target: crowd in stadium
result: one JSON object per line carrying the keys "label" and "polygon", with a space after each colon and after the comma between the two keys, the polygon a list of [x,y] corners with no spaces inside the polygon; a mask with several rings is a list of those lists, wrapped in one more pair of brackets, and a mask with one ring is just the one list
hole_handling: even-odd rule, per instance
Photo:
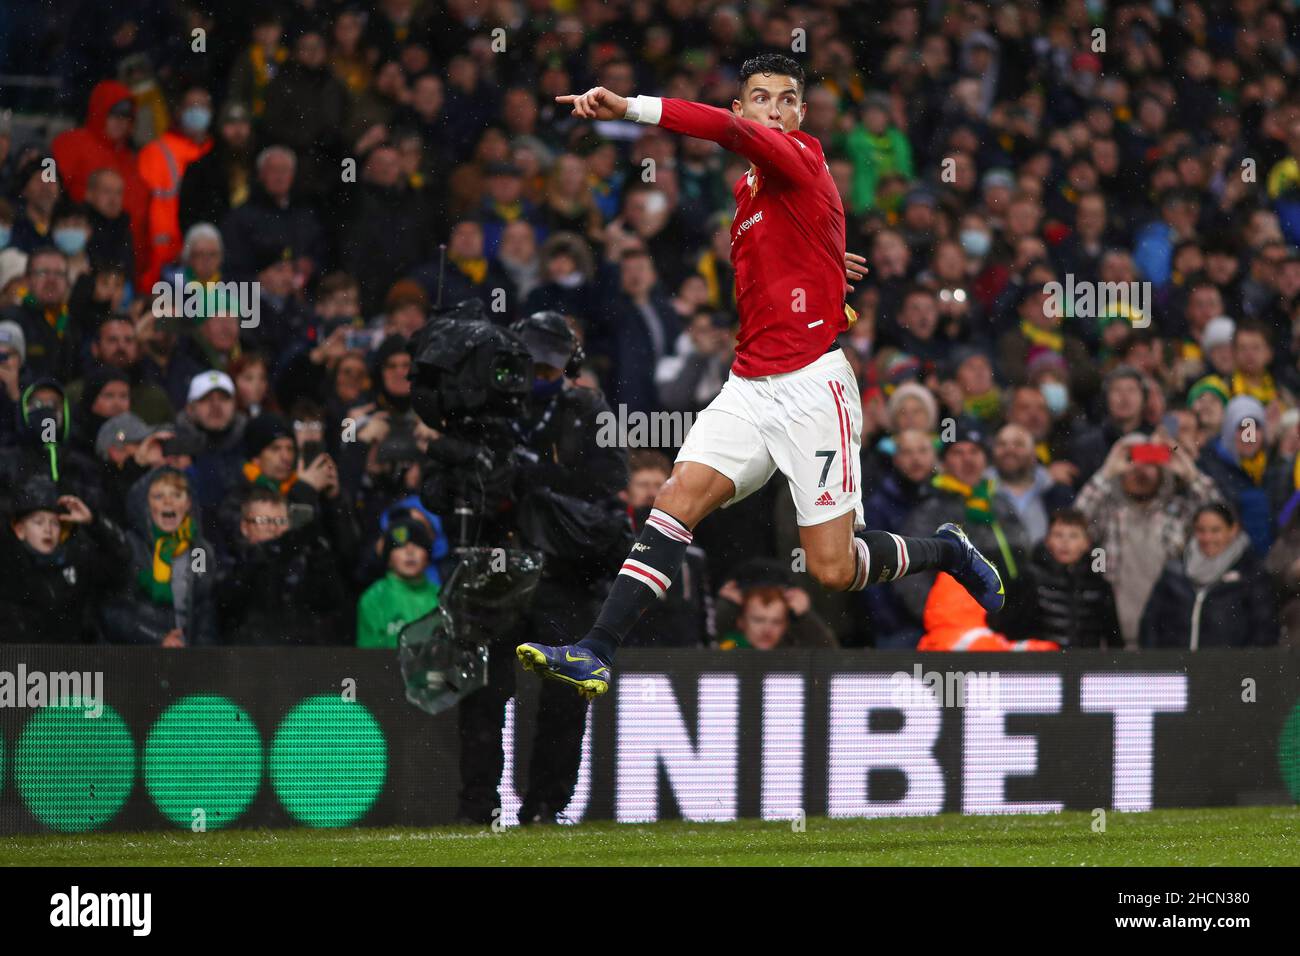
{"label": "crowd in stadium", "polygon": [[[790,497],[778,483],[702,523],[665,615],[644,619],[630,644],[732,648],[1197,648],[1300,643],[1300,109],[1295,11],[1282,2],[816,2],[800,5],[672,0],[313,0],[228,4],[218,20],[200,0],[79,2],[27,56],[27,70],[60,79],[63,131],[34,139],[20,109],[0,132],[0,641],[395,646],[397,628],[436,605],[451,551],[445,522],[419,499],[433,429],[411,410],[408,341],[436,307],[475,297],[503,325],[545,309],[567,316],[587,356],[576,382],[629,412],[697,413],[719,392],[732,360],[736,316],[729,256],[733,187],[748,163],[714,144],[623,121],[579,123],[553,97],[594,87],[729,105],[741,61],[760,51],[795,55],[807,73],[805,129],[821,141],[845,207],[848,251],[865,256],[869,270],[846,294],[857,318],[842,338],[863,392],[862,472],[867,526],[918,537],[956,520],[1001,570],[1008,603],[992,620],[930,573],[854,594],[824,594],[800,571]],[[643,522],[675,450],[632,448],[619,482],[630,522]],[[257,283],[257,299],[192,310],[156,301],[155,284]],[[1096,308],[1053,288],[1137,291]]]}

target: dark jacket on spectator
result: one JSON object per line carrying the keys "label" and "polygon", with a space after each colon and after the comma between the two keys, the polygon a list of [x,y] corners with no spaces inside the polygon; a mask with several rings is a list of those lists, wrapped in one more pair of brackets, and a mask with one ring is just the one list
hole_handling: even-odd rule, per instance
{"label": "dark jacket on spectator", "polygon": [[351,99],[347,89],[326,64],[314,70],[295,62],[288,62],[267,87],[265,112],[262,118],[262,128],[269,136],[268,144],[284,144],[293,149],[297,157],[296,187],[306,196],[316,199],[330,194],[340,182],[341,160],[345,154],[343,131],[349,112]]}
{"label": "dark jacket on spectator", "polygon": [[1168,563],[1156,584],[1143,613],[1139,635],[1140,647],[1190,649],[1277,645],[1279,636],[1273,587],[1260,558],[1250,550],[1244,531],[1229,547],[1237,557],[1228,570],[1207,583],[1199,584],[1188,574],[1188,564],[1199,551],[1194,538],[1189,542],[1185,559]]}
{"label": "dark jacket on spectator", "polygon": [[682,330],[682,320],[665,294],[656,286],[644,308],[638,307],[625,293],[616,292],[604,302],[601,312],[601,320],[591,333],[590,348],[592,354],[603,355],[609,359],[609,371],[605,379],[605,388],[611,407],[626,404],[628,411],[651,412],[660,409],[654,375],[658,360],[672,351]]}
{"label": "dark jacket on spectator", "polygon": [[48,376],[66,383],[78,377],[81,372],[82,329],[68,316],[61,332],[46,319],[45,313],[29,295],[19,303],[0,310],[0,320],[14,321],[22,328],[26,342],[26,356],[24,366],[28,374],[34,376]]}
{"label": "dark jacket on spectator", "polygon": [[[71,494],[77,496],[97,515],[103,510],[103,492],[100,482],[100,463],[95,459],[69,446],[73,414],[66,401],[63,402],[63,425],[51,436],[47,436],[45,426],[30,411],[24,415],[23,409],[29,408],[31,395],[39,388],[53,388],[63,393],[62,387],[52,379],[36,379],[22,391],[16,410],[18,419],[15,425],[16,443],[0,454],[0,513],[5,512],[12,496],[32,478],[40,477],[53,481],[59,494]],[[45,441],[45,437],[53,437],[53,441]]]}
{"label": "dark jacket on spectator", "polygon": [[87,643],[93,641],[92,602],[124,586],[132,554],[123,531],[101,515],[95,515],[92,524],[75,527],[69,538],[48,556],[38,554],[15,536],[7,525],[0,529],[0,600],[0,643]]}
{"label": "dark jacket on spectator", "polygon": [[[995,524],[967,521],[965,501],[960,495],[946,491],[939,491],[929,497],[911,513],[904,530],[906,537],[929,537],[942,523],[951,522],[962,524],[972,541],[998,569],[1004,583],[1006,598],[1004,609],[989,616],[988,627],[1017,639],[1024,637],[1024,627],[1030,607],[1030,594],[1022,575],[1030,552],[1027,532],[1010,503],[998,498],[993,498],[992,507]],[[923,620],[925,602],[934,579],[933,571],[908,576],[893,584],[916,620]],[[1001,529],[1000,537],[995,530],[995,525]]]}
{"label": "dark jacket on spectator", "polygon": [[[893,585],[871,585],[862,591],[860,600],[865,605],[875,645],[878,649],[914,647],[924,631],[922,621],[913,615]],[[864,502],[864,515],[868,528],[901,534],[911,514],[933,491],[928,482],[912,483],[891,467]]]}
{"label": "dark jacket on spectator", "polygon": [[1053,641],[1065,648],[1123,648],[1113,591],[1101,573],[1092,571],[1092,556],[1090,552],[1072,565],[1063,565],[1049,553],[1044,543],[1039,542],[1026,569],[1026,585],[1031,591],[1032,608],[1026,623],[1026,633],[1029,637]]}
{"label": "dark jacket on spectator", "polygon": [[222,552],[225,543],[218,522],[221,505],[237,486],[243,461],[243,434],[247,421],[243,413],[237,413],[226,431],[214,434],[201,428],[189,417],[188,412],[183,411],[177,416],[175,432],[198,444],[203,450],[193,458],[191,465],[187,471],[194,500],[204,519],[204,535]]}
{"label": "dark jacket on spectator", "polygon": [[248,187],[252,188],[256,182],[253,166],[255,151],[250,147],[238,155],[221,139],[217,139],[210,151],[190,164],[186,169],[180,186],[179,205],[179,218],[182,234],[199,222],[221,224],[231,208],[231,193],[232,173],[241,167]]}
{"label": "dark jacket on spectator", "polygon": [[308,256],[320,264],[325,254],[323,233],[316,215],[306,206],[293,200],[282,206],[274,201],[259,184],[254,184],[248,201],[231,211],[220,224],[225,252],[223,278],[239,281],[252,280],[258,271],[256,267],[261,252],[289,248],[295,257]]}
{"label": "dark jacket on spectator", "polygon": [[128,277],[134,277],[134,250],[131,223],[126,213],[122,212],[115,219],[109,219],[98,212],[94,207],[87,205],[86,212],[92,231],[86,247],[86,253],[92,265],[113,264],[124,268]]}
{"label": "dark jacket on spectator", "polygon": [[272,541],[254,545],[241,538],[234,545],[233,560],[226,565],[217,589],[221,642],[230,645],[338,645],[347,643],[353,632],[351,622],[354,602],[339,573],[338,565],[320,523],[314,520],[302,527],[290,530]]}
{"label": "dark jacket on spectator", "polygon": [[1272,579],[1279,602],[1280,622],[1282,627],[1281,644],[1291,648],[1300,648],[1300,565],[1300,521],[1292,520],[1279,534],[1267,556],[1265,566]]}
{"label": "dark jacket on spectator", "polygon": [[357,278],[360,288],[362,315],[371,315],[381,311],[386,293],[393,284],[419,263],[425,261],[428,249],[427,214],[419,195],[408,187],[385,188],[371,182],[360,182],[350,188],[348,205],[343,213],[344,226],[338,241],[339,267]]}
{"label": "dark jacket on spectator", "polygon": [[1231,504],[1236,512],[1256,554],[1262,556],[1267,553],[1272,543],[1275,518],[1272,508],[1271,489],[1277,482],[1277,473],[1284,463],[1276,459],[1268,462],[1260,483],[1256,484],[1250,476],[1232,456],[1220,440],[1214,440],[1203,449],[1197,461],[1197,467],[1213,479],[1227,502]]}

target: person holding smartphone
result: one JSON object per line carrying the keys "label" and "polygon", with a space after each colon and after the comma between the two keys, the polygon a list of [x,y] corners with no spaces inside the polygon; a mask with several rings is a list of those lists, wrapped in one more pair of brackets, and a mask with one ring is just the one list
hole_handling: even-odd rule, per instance
{"label": "person holding smartphone", "polygon": [[1168,562],[1182,557],[1194,513],[1203,505],[1222,500],[1222,494],[1212,478],[1200,470],[1187,449],[1162,436],[1154,438],[1143,432],[1133,432],[1117,440],[1111,447],[1101,468],[1086,482],[1074,504],[1091,522],[1105,575],[1113,588],[1125,648],[1136,648],[1141,615],[1156,582]]}

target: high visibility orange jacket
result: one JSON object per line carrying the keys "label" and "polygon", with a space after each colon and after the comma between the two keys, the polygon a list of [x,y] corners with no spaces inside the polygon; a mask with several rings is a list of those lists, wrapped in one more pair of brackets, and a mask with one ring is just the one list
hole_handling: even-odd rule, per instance
{"label": "high visibility orange jacket", "polygon": [[159,278],[162,268],[179,256],[182,246],[179,221],[179,195],[181,180],[188,165],[210,151],[213,142],[210,137],[201,145],[179,132],[168,130],[162,136],[146,145],[139,154],[139,173],[149,189],[149,203],[147,219],[149,257],[138,269],[142,288],[147,290]]}
{"label": "high visibility orange jacket", "polygon": [[924,612],[925,633],[916,647],[921,651],[1053,651],[1061,649],[1055,642],[1034,639],[1014,641],[987,628],[987,613],[953,577],[941,572],[937,576],[927,600]]}

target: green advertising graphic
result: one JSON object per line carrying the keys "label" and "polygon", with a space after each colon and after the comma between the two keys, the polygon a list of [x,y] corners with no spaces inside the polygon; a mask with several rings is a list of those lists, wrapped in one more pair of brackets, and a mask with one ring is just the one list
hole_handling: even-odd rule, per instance
{"label": "green advertising graphic", "polygon": [[272,744],[270,759],[271,782],[283,806],[299,823],[313,827],[337,827],[351,825],[369,809],[382,790],[387,773],[387,745],[380,724],[364,706],[335,695],[319,695],[301,701],[281,722]]}
{"label": "green advertising graphic", "polygon": [[244,812],[255,797],[261,784],[263,764],[263,742],[249,714],[226,696],[200,694],[188,696],[170,705],[154,724],[145,743],[142,772],[147,791],[163,816],[177,826],[194,829],[217,829],[229,826]]}
{"label": "green advertising graphic", "polygon": [[135,746],[128,727],[116,710],[101,702],[86,705],[78,698],[71,699],[40,709],[30,718],[17,742],[14,755],[14,781],[29,812],[49,828],[64,832],[83,832],[102,828],[115,816],[129,796],[135,779]]}

